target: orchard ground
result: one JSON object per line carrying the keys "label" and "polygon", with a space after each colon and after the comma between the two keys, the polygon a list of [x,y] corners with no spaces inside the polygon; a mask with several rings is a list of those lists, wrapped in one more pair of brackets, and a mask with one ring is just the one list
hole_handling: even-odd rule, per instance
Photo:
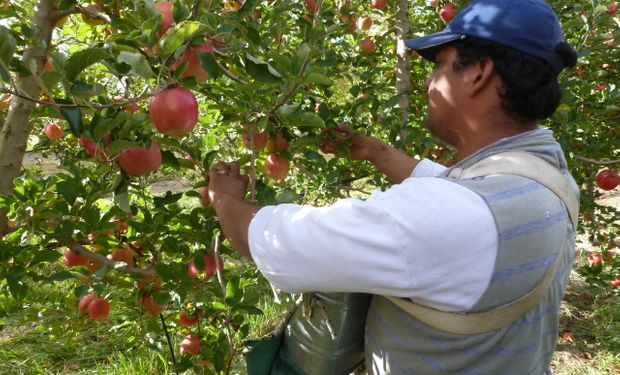
{"label": "orchard ground", "polygon": [[[140,312],[113,304],[117,319],[112,318],[107,322],[89,323],[88,319],[77,317],[77,311],[68,331],[60,333],[41,329],[46,324],[55,319],[67,321],[66,316],[62,318],[64,291],[51,289],[41,291],[42,303],[19,307],[7,299],[0,302],[0,374],[38,374],[42,373],[59,374],[151,374],[172,373],[166,348],[162,348],[159,353],[147,349],[142,337],[126,336],[136,334],[118,316],[140,322],[146,321]],[[620,374],[620,312],[617,308],[620,304],[620,298],[595,288],[577,272],[573,271],[570,284],[561,309],[560,331],[557,348],[552,365],[555,375],[577,375]],[[270,298],[271,292],[265,283],[264,316],[257,317],[252,326],[251,337],[262,337],[275,326],[288,307],[286,303],[278,305]],[[154,194],[161,194],[170,191],[177,192],[191,189],[191,181],[162,178],[150,186]],[[593,246],[587,233],[579,236],[576,249],[577,261],[574,268],[587,267],[587,255]],[[26,161],[26,166],[38,168],[46,175],[58,172],[54,162],[39,155],[30,155]],[[620,190],[602,192],[596,203],[620,209]],[[245,374],[243,363],[237,363],[233,373]],[[32,322],[32,314],[38,315],[38,322]],[[244,267],[240,261],[236,266]]]}

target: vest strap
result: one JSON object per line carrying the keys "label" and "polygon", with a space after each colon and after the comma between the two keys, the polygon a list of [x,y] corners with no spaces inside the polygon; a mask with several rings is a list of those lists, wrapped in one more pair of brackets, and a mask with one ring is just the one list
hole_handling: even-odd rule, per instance
{"label": "vest strap", "polygon": [[[448,312],[417,304],[406,298],[383,296],[415,318],[434,328],[445,332],[464,335],[479,334],[499,329],[508,325],[523,317],[537,305],[547,292],[558,270],[567,250],[568,236],[566,236],[553,264],[547,271],[542,279],[535,288],[520,298],[507,304],[488,310],[480,312],[462,313]],[[553,192],[563,201],[568,213],[572,225],[575,229],[577,224],[579,202],[567,179],[561,171],[549,163],[538,157],[522,152],[505,152],[488,157],[466,169],[454,168],[447,176],[454,178],[470,178],[495,174],[505,174],[522,176],[538,182]]]}

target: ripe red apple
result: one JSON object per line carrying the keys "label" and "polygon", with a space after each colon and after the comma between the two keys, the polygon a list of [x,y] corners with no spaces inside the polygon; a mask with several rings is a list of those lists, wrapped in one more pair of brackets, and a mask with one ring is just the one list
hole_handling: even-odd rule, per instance
{"label": "ripe red apple", "polygon": [[184,355],[185,353],[196,356],[200,355],[201,351],[200,345],[200,341],[199,337],[192,335],[187,335],[185,337],[180,345],[180,355]]}
{"label": "ripe red apple", "polygon": [[[212,277],[216,272],[216,263],[215,252],[211,252],[203,256],[204,268],[204,275],[205,279]],[[193,258],[188,264],[187,273],[190,278],[198,278],[201,272],[198,268]],[[218,262],[221,268],[223,264],[222,258],[218,255]]]}
{"label": "ripe red apple", "polygon": [[177,138],[181,138],[194,129],[198,119],[198,104],[195,97],[192,92],[182,87],[172,87],[164,90],[155,96],[151,98],[149,105],[149,115],[156,129],[161,133]]}
{"label": "ripe red apple", "polygon": [[200,203],[202,207],[206,207],[210,206],[210,200],[208,192],[208,187],[206,186],[204,186],[199,189],[200,199]]}
{"label": "ripe red apple", "polygon": [[604,169],[599,172],[596,177],[596,183],[598,187],[604,190],[612,190],[616,188],[620,183],[620,175],[616,172],[608,169]]}
{"label": "ripe red apple", "polygon": [[[100,144],[102,142],[96,142],[89,138],[85,136],[80,136],[78,140],[79,144],[84,147],[87,153],[92,157],[99,161],[106,161],[108,156],[105,147]],[[104,139],[103,143],[107,144],[111,143],[111,135],[107,134]]]}
{"label": "ripe red apple", "polygon": [[166,33],[166,32],[172,25],[173,21],[172,10],[173,6],[173,2],[160,2],[155,4],[155,7],[158,9],[162,16],[161,23],[161,29],[157,32],[160,36]]}
{"label": "ripe red apple", "polygon": [[110,305],[108,301],[104,298],[100,297],[96,297],[96,298],[92,300],[88,306],[87,310],[90,318],[94,320],[103,320],[108,318],[110,311]]}
{"label": "ripe red apple", "polygon": [[70,249],[68,249],[63,253],[64,261],[65,265],[68,267],[83,266],[87,266],[89,262],[87,258],[82,255],[75,252]]}
{"label": "ripe red apple", "polygon": [[319,9],[319,3],[314,1],[315,0],[306,0],[305,2],[305,6],[308,11],[308,12],[313,13],[317,12]]}
{"label": "ripe red apple", "polygon": [[[268,142],[269,136],[266,132],[257,133],[253,131],[251,133],[255,149],[255,150],[259,151],[263,150],[266,146]],[[246,133],[242,135],[242,139],[243,143],[246,148],[251,149],[250,139],[250,135]]]}
{"label": "ripe red apple", "polygon": [[89,305],[93,301],[98,297],[92,294],[87,294],[81,298],[78,304],[78,311],[82,313],[87,313]]}
{"label": "ripe red apple", "polygon": [[174,71],[183,62],[187,63],[186,68],[181,75],[184,78],[192,76],[196,79],[197,82],[203,82],[208,79],[209,76],[207,71],[203,69],[199,58],[196,54],[196,51],[199,52],[213,53],[214,50],[212,45],[208,42],[203,44],[190,46],[186,48],[182,56],[173,63],[172,68]]}
{"label": "ripe red apple", "polygon": [[162,160],[160,149],[155,140],[151,140],[151,144],[149,148],[138,146],[127,149],[119,154],[117,160],[120,167],[130,176],[140,176],[156,170],[161,166]]}
{"label": "ripe red apple", "polygon": [[617,13],[618,5],[616,2],[614,2],[607,5],[607,13],[612,16],[613,16]]}
{"label": "ripe red apple", "polygon": [[454,4],[452,3],[447,3],[439,10],[439,15],[442,20],[447,23],[451,21],[455,16],[456,14],[456,8]]}
{"label": "ripe red apple", "polygon": [[367,54],[373,52],[375,48],[375,43],[369,38],[365,38],[359,43],[359,47],[362,52]]}
{"label": "ripe red apple", "polygon": [[129,265],[134,265],[134,261],[135,253],[134,251],[128,248],[114,248],[111,252],[107,257],[107,258],[112,260],[116,262],[123,262]]}
{"label": "ripe red apple", "polygon": [[289,170],[290,164],[289,160],[279,155],[275,154],[269,154],[264,164],[263,168],[264,174],[273,179],[278,183],[282,183],[286,178],[288,174]]}
{"label": "ripe red apple", "polygon": [[434,6],[438,5],[439,1],[440,0],[428,0],[427,3],[430,6]]}
{"label": "ripe red apple", "polygon": [[597,84],[595,88],[597,91],[601,91],[601,92],[606,90],[608,86],[609,85],[605,82],[601,82]]}
{"label": "ripe red apple", "polygon": [[609,284],[612,288],[620,287],[620,277],[616,277],[610,281]]}
{"label": "ripe red apple", "polygon": [[371,17],[367,17],[365,18],[358,18],[357,22],[357,26],[359,30],[369,30],[372,25],[372,19]]}
{"label": "ripe red apple", "polygon": [[376,9],[384,9],[387,3],[387,0],[371,0],[371,6]]}
{"label": "ripe red apple", "polygon": [[192,315],[188,315],[190,314],[185,310],[181,310],[179,314],[179,322],[182,326],[187,327],[193,326],[194,325],[198,322],[199,318],[199,314],[200,313],[196,312]]}
{"label": "ripe red apple", "polygon": [[48,139],[53,140],[51,141],[56,140],[60,138],[64,135],[64,131],[54,122],[51,122],[46,125],[45,130],[46,136],[47,134]]}
{"label": "ripe red apple", "polygon": [[141,306],[147,314],[152,315],[157,315],[164,311],[164,307],[158,305],[150,293],[145,293],[139,297],[139,301]]}
{"label": "ripe red apple", "polygon": [[269,139],[268,143],[267,144],[267,148],[270,153],[275,153],[287,150],[289,148],[289,144],[288,142],[284,137],[281,132],[277,132],[275,136]]}
{"label": "ripe red apple", "polygon": [[588,256],[588,260],[591,266],[601,266],[602,264],[602,259],[600,255],[598,254],[592,254]]}

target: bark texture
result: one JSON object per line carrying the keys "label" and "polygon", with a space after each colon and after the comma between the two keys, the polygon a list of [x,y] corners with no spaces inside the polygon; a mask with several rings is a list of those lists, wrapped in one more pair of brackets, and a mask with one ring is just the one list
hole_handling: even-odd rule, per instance
{"label": "bark texture", "polygon": [[401,95],[399,103],[399,107],[401,112],[401,126],[400,137],[403,144],[407,143],[408,133],[405,129],[408,123],[409,111],[409,98],[411,91],[410,54],[404,43],[408,37],[410,29],[408,15],[410,2],[407,0],[398,0],[397,5],[397,10],[395,18],[395,25],[397,40],[397,55],[398,57],[396,71],[396,87],[397,93]]}

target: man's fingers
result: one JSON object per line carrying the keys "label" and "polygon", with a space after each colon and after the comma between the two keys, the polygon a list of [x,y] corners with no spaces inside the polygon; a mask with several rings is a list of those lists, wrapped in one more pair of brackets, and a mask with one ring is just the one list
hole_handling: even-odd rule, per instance
{"label": "man's fingers", "polygon": [[228,164],[223,162],[218,162],[212,166],[211,171],[215,172],[216,173],[227,173],[229,169]]}

